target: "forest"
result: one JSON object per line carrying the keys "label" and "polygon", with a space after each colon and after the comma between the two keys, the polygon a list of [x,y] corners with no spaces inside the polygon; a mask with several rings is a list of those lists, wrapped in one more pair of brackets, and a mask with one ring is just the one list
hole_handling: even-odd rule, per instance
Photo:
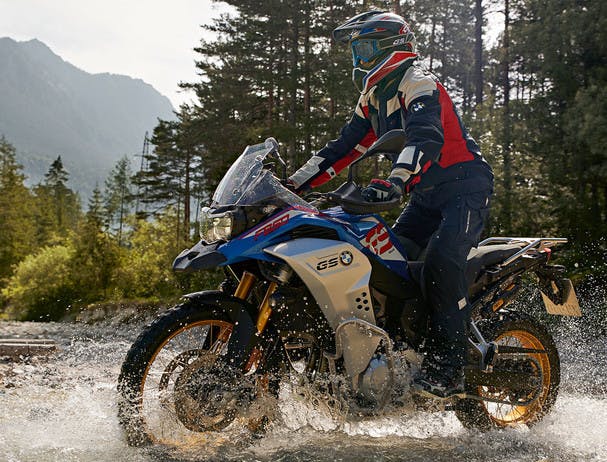
{"label": "forest", "polygon": [[[208,202],[220,178],[246,145],[276,137],[292,172],[336,135],[351,114],[358,95],[351,81],[351,50],[331,41],[331,31],[348,17],[373,8],[401,13],[415,32],[422,65],[437,76],[451,94],[465,122],[497,176],[491,215],[485,234],[508,236],[564,236],[571,240],[560,256],[580,290],[603,287],[607,278],[607,102],[607,2],[600,0],[424,0],[359,1],[345,0],[229,0],[231,10],[206,27],[216,38],[195,44],[198,81],[179,83],[194,99],[180,107],[174,120],[159,120],[136,172],[128,156],[119,161],[86,203],[68,186],[69,176],[58,154],[41,183],[29,188],[11,141],[0,136],[0,316],[38,320],[58,319],[96,303],[134,301],[155,302],[173,299],[185,292],[215,286],[220,279],[216,272],[181,278],[171,273],[171,262],[178,252],[197,240],[197,209]],[[365,166],[361,176],[386,176],[390,166],[375,162]],[[338,178],[328,186],[337,187]]]}

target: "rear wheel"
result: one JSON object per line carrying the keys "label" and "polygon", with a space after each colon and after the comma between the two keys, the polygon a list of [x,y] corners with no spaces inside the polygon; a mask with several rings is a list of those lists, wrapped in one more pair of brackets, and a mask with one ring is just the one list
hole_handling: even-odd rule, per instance
{"label": "rear wheel", "polygon": [[243,377],[235,377],[231,370],[221,364],[229,364],[227,346],[234,325],[226,313],[216,306],[205,305],[189,301],[172,309],[157,319],[142,332],[130,349],[122,366],[118,387],[120,395],[119,410],[119,420],[126,433],[129,444],[138,445],[152,442],[169,445],[178,445],[196,438],[196,433],[221,430],[231,424],[239,413],[257,393],[255,379],[245,381]]}
{"label": "rear wheel", "polygon": [[[536,321],[528,317],[510,315],[501,320],[488,322],[485,327],[480,326],[487,341],[495,341],[498,345],[544,351],[546,353],[534,353],[510,355],[498,355],[495,366],[502,369],[511,370],[525,374],[530,378],[529,383],[534,384],[524,389],[513,390],[507,387],[469,386],[467,392],[488,399],[479,401],[470,399],[459,400],[456,406],[456,414],[465,427],[485,429],[510,427],[522,424],[530,426],[538,422],[550,411],[556,400],[560,379],[560,365],[558,353],[551,335]],[[509,404],[492,402],[488,400],[504,401]]]}

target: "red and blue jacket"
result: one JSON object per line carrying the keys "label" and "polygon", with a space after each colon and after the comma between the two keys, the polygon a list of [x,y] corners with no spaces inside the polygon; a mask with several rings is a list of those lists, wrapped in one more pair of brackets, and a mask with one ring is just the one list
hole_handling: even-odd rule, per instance
{"label": "red and blue jacket", "polygon": [[491,169],[482,156],[478,145],[466,130],[447,92],[434,76],[413,64],[406,71],[397,88],[388,95],[382,94],[375,88],[360,97],[351,120],[344,126],[338,139],[330,141],[290,178],[297,189],[308,189],[321,185],[331,179],[364,153],[376,139],[390,130],[403,128],[407,136],[407,142],[402,152],[393,159],[393,168],[389,179],[400,186],[403,191],[422,190],[441,183],[466,178],[477,180],[467,183],[467,190],[477,185],[479,190],[492,189],[493,177]]}

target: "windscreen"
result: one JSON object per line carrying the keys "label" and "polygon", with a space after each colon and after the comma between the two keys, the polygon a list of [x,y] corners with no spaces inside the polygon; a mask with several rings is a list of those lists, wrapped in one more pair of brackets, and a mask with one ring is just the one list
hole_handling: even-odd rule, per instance
{"label": "windscreen", "polygon": [[234,205],[240,200],[243,194],[250,186],[252,182],[256,180],[263,169],[263,161],[273,146],[263,143],[258,145],[248,146],[238,159],[234,162],[219,184],[213,196],[213,205]]}
{"label": "windscreen", "polygon": [[264,205],[275,205],[281,207],[288,205],[305,207],[309,209],[314,209],[304,200],[282,185],[280,181],[268,170],[264,168],[264,161],[273,148],[273,144],[264,143],[247,147],[243,153],[230,168],[220,183],[213,197],[213,206],[225,206],[234,205],[241,206]]}

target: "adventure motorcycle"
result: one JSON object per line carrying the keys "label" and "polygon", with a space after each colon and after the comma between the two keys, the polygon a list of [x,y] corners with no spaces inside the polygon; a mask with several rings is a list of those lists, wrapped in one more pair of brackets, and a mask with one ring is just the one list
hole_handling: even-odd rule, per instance
{"label": "adventure motorcycle", "polygon": [[[175,271],[197,271],[223,266],[227,277],[218,290],[186,294],[184,302],[156,318],[138,337],[127,354],[119,378],[119,417],[130,444],[153,442],[166,443],[199,432],[218,431],[241,422],[258,432],[269,414],[263,398],[277,395],[281,379],[307,386],[332,405],[359,415],[377,413],[408,390],[409,383],[398,382],[400,371],[420,368],[429,316],[419,285],[424,252],[408,240],[396,236],[377,213],[398,206],[398,202],[364,202],[350,167],[348,181],[331,193],[314,193],[310,203],[287,188],[286,166],[279,154],[277,142],[270,138],[264,143],[247,147],[219,184],[210,208],[204,208],[200,222],[202,241],[175,258]],[[560,375],[558,350],[546,329],[526,313],[509,309],[509,303],[521,288],[523,275],[536,274],[547,309],[554,314],[579,315],[579,306],[571,282],[563,277],[564,267],[549,264],[552,245],[567,242],[562,238],[501,238],[488,238],[470,253],[467,268],[472,318],[469,328],[470,340],[469,363],[465,371],[466,393],[445,401],[466,427],[488,428],[537,423],[551,408],[557,396]],[[405,143],[403,130],[393,130],[379,139],[360,159],[379,154],[398,154]],[[249,412],[256,404],[262,415]],[[318,210],[330,202],[336,207]]]}

